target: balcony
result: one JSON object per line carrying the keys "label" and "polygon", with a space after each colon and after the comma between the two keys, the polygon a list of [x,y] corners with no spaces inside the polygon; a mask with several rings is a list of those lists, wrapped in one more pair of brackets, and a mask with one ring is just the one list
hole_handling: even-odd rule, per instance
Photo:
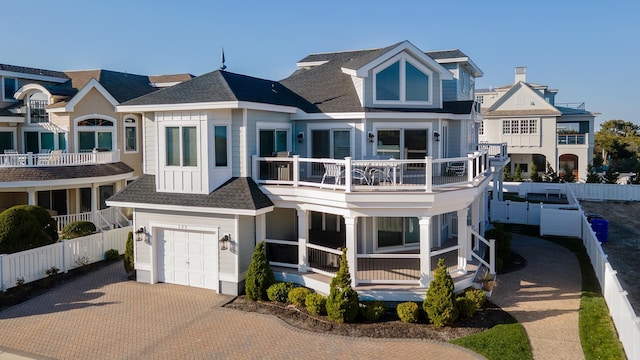
{"label": "balcony", "polygon": [[107,152],[101,152],[94,150],[93,152],[73,153],[65,153],[60,150],[54,150],[49,153],[12,153],[8,151],[0,155],[0,168],[15,167],[40,167],[63,166],[69,166],[88,165],[114,163],[120,161],[120,156],[119,151]]}
{"label": "balcony", "polygon": [[343,160],[323,158],[302,158],[296,155],[289,157],[261,157],[253,156],[253,178],[258,184],[269,185],[290,185],[294,187],[313,187],[348,192],[397,191],[414,191],[433,192],[434,190],[460,186],[464,187],[473,186],[490,174],[489,162],[493,160],[503,160],[507,158],[506,144],[483,144],[481,149],[464,157],[435,159],[428,157],[421,159],[363,159],[355,160],[348,157]]}
{"label": "balcony", "polygon": [[587,135],[589,134],[557,134],[557,144],[560,145],[583,145],[587,144]]}

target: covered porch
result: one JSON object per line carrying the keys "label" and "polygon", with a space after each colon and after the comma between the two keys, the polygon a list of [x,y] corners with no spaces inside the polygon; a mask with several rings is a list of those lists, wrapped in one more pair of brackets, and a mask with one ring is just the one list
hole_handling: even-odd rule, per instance
{"label": "covered porch", "polygon": [[[362,299],[381,299],[387,301],[422,301],[432,278],[439,258],[444,259],[448,270],[454,280],[456,292],[479,284],[473,282],[479,267],[495,275],[495,245],[493,240],[486,240],[466,221],[457,221],[471,216],[477,225],[480,219],[478,206],[471,205],[471,215],[468,208],[432,216],[412,217],[365,216],[349,217],[311,211],[297,210],[295,225],[298,230],[298,240],[283,240],[287,225],[280,221],[267,221],[264,225],[267,256],[278,280],[292,282],[312,288],[321,293],[328,293],[330,281],[338,270],[342,248],[346,247],[352,284]],[[280,218],[291,209],[281,209],[274,215]],[[479,200],[473,204],[479,205]]]}

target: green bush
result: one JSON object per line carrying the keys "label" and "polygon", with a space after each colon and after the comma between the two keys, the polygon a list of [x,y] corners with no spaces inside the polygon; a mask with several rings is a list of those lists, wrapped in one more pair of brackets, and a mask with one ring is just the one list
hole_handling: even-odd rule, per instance
{"label": "green bush", "polygon": [[96,227],[92,222],[86,221],[74,221],[64,226],[61,238],[64,239],[72,239],[89,235],[94,233],[97,231]]}
{"label": "green bush", "polygon": [[423,308],[432,324],[437,327],[440,327],[451,324],[456,320],[458,315],[455,303],[454,283],[451,277],[447,271],[444,259],[440,258],[435,271],[434,278],[431,282],[423,304]]}
{"label": "green bush", "polygon": [[396,311],[399,318],[402,322],[409,323],[414,323],[418,321],[419,315],[419,307],[417,303],[413,302],[404,302],[397,305]]}
{"label": "green bush", "polygon": [[476,310],[475,303],[470,299],[464,296],[460,296],[455,299],[455,306],[457,310],[459,317],[463,319],[469,318],[473,316]]}
{"label": "green bush", "polygon": [[493,223],[494,228],[486,231],[484,237],[489,240],[490,239],[496,239],[496,270],[499,271],[502,269],[503,265],[510,256],[511,248],[512,234],[504,229],[504,225],[498,221]]}
{"label": "green bush", "polygon": [[305,305],[309,313],[317,315],[322,315],[326,314],[326,305],[327,297],[321,294],[315,293],[310,293],[305,300]]}
{"label": "green bush", "polygon": [[290,290],[288,294],[288,302],[298,307],[304,307],[305,305],[305,301],[307,296],[311,293],[309,289],[302,287],[298,287]]}
{"label": "green bush", "polygon": [[245,290],[247,298],[251,300],[267,300],[267,290],[271,285],[275,283],[275,278],[272,270],[269,265],[266,257],[264,241],[260,241],[256,246],[252,255],[252,260],[249,266],[245,283]]}
{"label": "green bush", "polygon": [[486,294],[484,290],[480,289],[470,289],[466,291],[464,296],[469,299],[474,303],[476,311],[482,308],[486,301]]}
{"label": "green bush", "polygon": [[330,291],[326,305],[328,318],[339,323],[348,323],[353,321],[357,317],[359,310],[359,300],[357,292],[351,286],[351,281],[348,264],[346,256],[347,249],[345,247],[342,251],[339,270],[332,279],[330,285]]}
{"label": "green bush", "polygon": [[361,304],[360,311],[361,315],[369,322],[375,322],[379,320],[384,314],[386,310],[385,305],[383,301],[375,300],[377,301],[369,301]]}
{"label": "green bush", "polygon": [[127,239],[125,247],[124,260],[124,268],[127,274],[131,274],[134,270],[134,262],[133,239],[133,232],[128,232]]}
{"label": "green bush", "polygon": [[39,206],[23,205],[19,205],[8,209],[0,213],[0,253],[13,253],[48,245],[56,242],[58,238],[56,221],[52,219],[47,210]]}
{"label": "green bush", "polygon": [[292,283],[279,282],[270,286],[267,290],[267,294],[268,300],[286,303],[288,299],[289,290],[290,292],[294,287]]}
{"label": "green bush", "polygon": [[119,258],[119,253],[117,249],[110,249],[106,251],[104,255],[105,260],[111,261],[114,260],[118,260]]}

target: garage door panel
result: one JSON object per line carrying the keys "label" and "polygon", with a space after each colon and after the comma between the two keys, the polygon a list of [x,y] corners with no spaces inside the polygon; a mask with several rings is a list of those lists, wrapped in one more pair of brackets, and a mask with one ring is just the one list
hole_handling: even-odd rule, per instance
{"label": "garage door panel", "polygon": [[159,281],[176,284],[207,288],[217,290],[218,285],[217,276],[217,242],[212,240],[217,238],[213,233],[208,233],[167,229],[158,230],[159,242],[163,247],[159,256],[159,263],[164,265],[159,270]]}

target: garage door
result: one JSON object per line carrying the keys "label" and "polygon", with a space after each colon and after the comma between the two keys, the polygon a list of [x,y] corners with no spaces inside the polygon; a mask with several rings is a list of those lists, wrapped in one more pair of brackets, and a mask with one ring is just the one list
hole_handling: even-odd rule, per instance
{"label": "garage door", "polygon": [[198,287],[217,290],[217,236],[213,233],[167,229],[158,229],[158,238],[159,247],[158,256],[159,264],[158,269],[159,281],[168,283]]}

